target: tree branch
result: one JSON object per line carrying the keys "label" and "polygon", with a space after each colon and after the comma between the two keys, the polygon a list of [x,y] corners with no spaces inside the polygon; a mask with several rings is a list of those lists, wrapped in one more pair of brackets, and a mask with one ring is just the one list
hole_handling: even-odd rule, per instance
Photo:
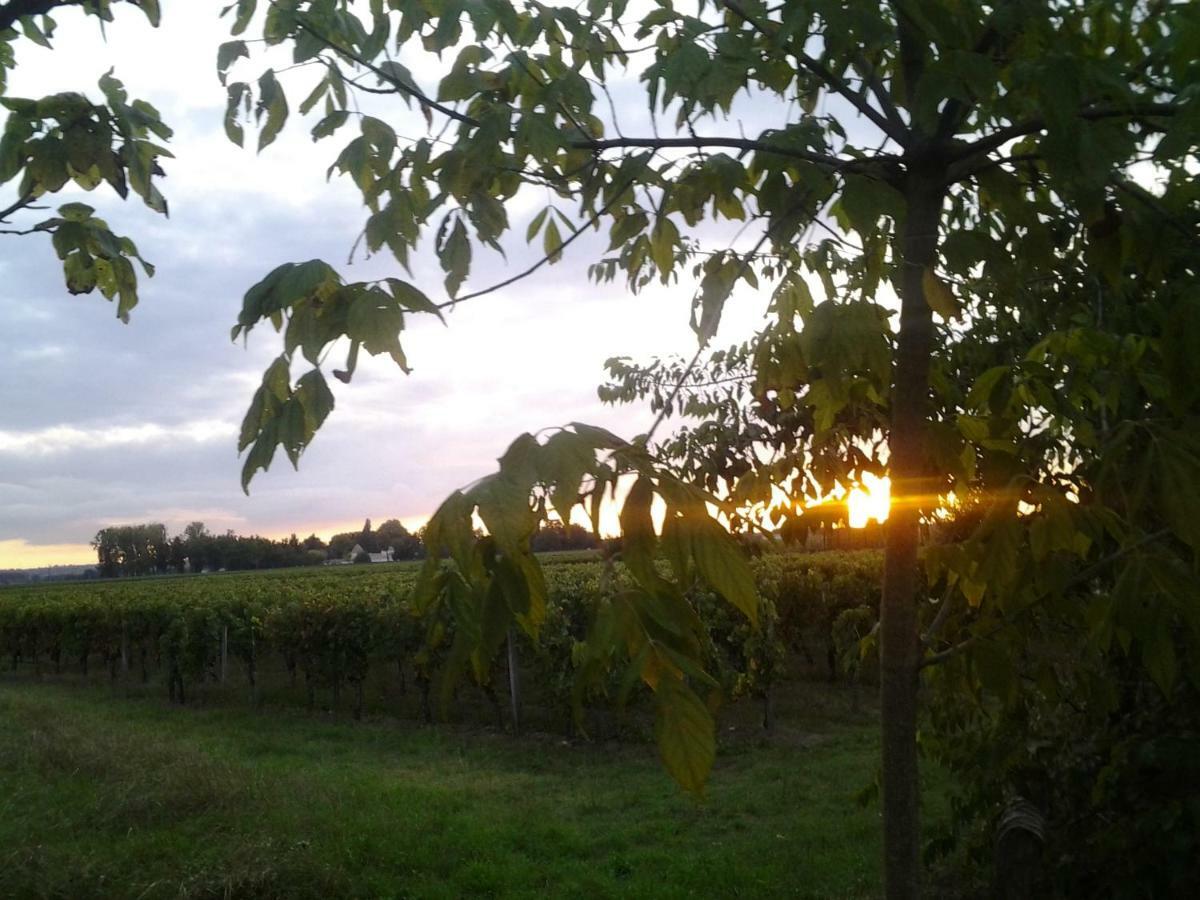
{"label": "tree branch", "polygon": [[[750,266],[751,261],[774,234],[780,223],[787,222],[793,214],[799,212],[808,201],[812,194],[811,187],[785,214],[777,218],[775,222],[766,229],[749,253],[742,257],[739,267],[733,278],[734,284]],[[692,373],[709,341],[700,342],[696,352],[677,380],[675,385],[652,424],[646,435],[645,441],[647,445],[660,425],[665,420],[668,410],[672,408],[685,382]],[[802,243],[805,239],[803,235],[798,243]]]}
{"label": "tree branch", "polygon": [[[943,140],[952,136],[965,121],[970,112],[970,105],[956,98],[950,98],[943,109],[936,130],[936,139]],[[997,3],[985,25],[983,33],[972,51],[978,55],[990,55],[1000,37],[994,21],[995,17],[1003,4]]]}
{"label": "tree branch", "polygon": [[[999,129],[991,134],[972,142],[956,147],[949,157],[951,162],[957,162],[991,152],[1011,140],[1044,130],[1048,126],[1044,117],[1038,116]],[[1145,103],[1126,106],[1102,105],[1086,107],[1079,111],[1079,117],[1086,121],[1116,118],[1171,117],[1179,110],[1175,103]]]}
{"label": "tree branch", "polygon": [[28,208],[35,198],[32,193],[28,193],[16,201],[4,210],[0,210],[0,222],[6,222],[10,215],[24,208]]}
{"label": "tree branch", "polygon": [[480,123],[472,117],[459,112],[432,99],[413,85],[409,85],[381,69],[352,50],[340,46],[316,29],[302,17],[297,17],[296,21],[299,27],[335,52],[351,60],[372,72],[383,81],[394,86],[398,92],[408,95],[424,105],[456,121],[476,127]]}
{"label": "tree branch", "polygon": [[1176,216],[1162,204],[1160,200],[1147,190],[1126,179],[1117,178],[1113,181],[1116,188],[1142,203],[1161,218],[1175,230],[1195,245],[1200,246],[1200,237],[1194,225],[1190,227]]}
{"label": "tree branch", "polygon": [[921,637],[921,646],[928,646],[932,641],[947,619],[951,606],[951,601],[954,595],[952,587],[948,584],[943,593],[941,604],[933,620]]}
{"label": "tree branch", "polygon": [[1009,163],[1034,162],[1040,161],[1043,157],[1038,153],[1022,153],[999,158],[986,157],[980,160],[974,161],[970,167],[962,164],[949,167],[945,184],[951,185],[977,175],[989,169]]}
{"label": "tree branch", "polygon": [[0,31],[6,30],[13,27],[19,19],[29,16],[44,15],[57,8],[72,6],[85,6],[88,0],[10,0],[0,6]]}
{"label": "tree branch", "polygon": [[[871,106],[867,99],[852,89],[847,82],[818,60],[808,55],[802,49],[793,49],[793,54],[805,69],[825,83],[828,87],[841,96],[885,134],[904,148],[910,143],[910,134],[907,128],[897,124]],[[773,34],[758,22],[734,0],[722,0],[722,5],[737,17],[749,25],[769,40],[773,40]]]}
{"label": "tree branch", "polygon": [[577,139],[568,143],[574,149],[586,149],[596,151],[618,148],[649,148],[653,149],[721,147],[745,151],[767,153],[803,160],[836,172],[853,171],[861,173],[871,167],[898,163],[898,158],[892,154],[881,154],[871,157],[850,159],[775,145],[754,139],[704,136],[697,135],[690,137],[664,138],[636,138],[622,137],[606,139]]}
{"label": "tree branch", "polygon": [[492,293],[517,282],[534,273],[554,257],[558,256],[587,230],[598,222],[602,216],[612,208],[635,182],[637,178],[632,178],[589,218],[587,222],[565,239],[553,253],[549,253],[521,272],[481,290],[475,291],[453,299],[436,304],[438,309],[453,307],[460,303]]}
{"label": "tree branch", "polygon": [[858,62],[863,79],[879,105],[883,113],[896,129],[907,131],[908,125],[900,114],[899,109],[887,88],[876,74],[874,65],[864,58],[860,58]]}
{"label": "tree branch", "polygon": [[919,27],[902,7],[902,0],[891,0],[890,4],[896,21],[896,32],[899,51],[898,64],[903,74],[903,85],[907,95],[904,99],[907,106],[912,107],[915,90],[925,66],[926,49],[918,41]]}

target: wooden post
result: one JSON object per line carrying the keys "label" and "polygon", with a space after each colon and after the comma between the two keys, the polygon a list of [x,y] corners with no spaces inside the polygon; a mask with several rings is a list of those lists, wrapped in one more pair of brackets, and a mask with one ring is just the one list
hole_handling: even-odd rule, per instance
{"label": "wooden post", "polygon": [[228,647],[228,625],[223,625],[220,648],[220,682],[223,686],[226,683]]}
{"label": "wooden post", "polygon": [[250,636],[250,650],[248,664],[248,677],[250,682],[252,706],[257,709],[259,707],[261,698],[258,681],[257,672],[257,659],[255,635],[252,628]]}
{"label": "wooden post", "polygon": [[128,628],[127,623],[123,622],[122,627],[120,652],[121,656],[121,672],[123,678],[127,676],[129,671],[129,649]]}
{"label": "wooden post", "polygon": [[509,628],[507,634],[507,654],[509,685],[513,733],[517,735],[520,731],[520,685],[517,650],[512,628]]}

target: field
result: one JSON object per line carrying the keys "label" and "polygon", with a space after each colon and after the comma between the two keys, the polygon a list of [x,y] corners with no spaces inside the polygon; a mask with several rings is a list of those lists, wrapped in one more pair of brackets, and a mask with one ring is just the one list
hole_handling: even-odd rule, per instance
{"label": "field", "polygon": [[267,714],[220,706],[181,711],[156,699],[113,696],[108,688],[0,683],[0,836],[3,894],[13,897],[456,897],[469,896],[714,897],[871,897],[878,882],[878,811],[860,808],[851,798],[871,779],[876,757],[873,717],[848,712],[845,697],[823,689],[803,699],[805,728],[787,729],[769,739],[741,733],[724,740],[708,798],[698,804],[666,779],[649,746],[633,743],[588,745],[538,733],[515,738],[489,730],[421,726],[381,718],[361,723],[277,710]]}
{"label": "field", "polygon": [[[522,646],[523,729],[514,737],[499,677],[483,691],[465,685],[454,698],[447,723],[424,725],[418,645],[397,645],[380,623],[396,624],[410,570],[228,576],[8,591],[0,593],[0,638],[10,663],[0,680],[0,897],[172,897],[747,896],[872,897],[878,886],[878,809],[853,800],[875,777],[877,723],[870,688],[832,662],[834,613],[857,609],[877,556],[831,555],[760,563],[760,587],[776,608],[783,655],[767,683],[726,671],[729,701],[719,717],[720,749],[709,792],[702,802],[685,795],[665,776],[648,739],[648,718],[635,697],[626,716],[616,716],[604,697],[589,703],[591,742],[574,736],[562,687],[550,683],[569,674],[570,612],[598,566],[566,562],[548,567],[552,601],[545,646]],[[723,618],[712,629],[727,649],[753,643]],[[251,630],[254,668],[245,667],[238,615]],[[367,623],[358,646],[336,628]],[[773,729],[762,729],[762,699],[773,708]],[[724,666],[755,657],[726,652]],[[309,622],[316,609],[334,618]]]}

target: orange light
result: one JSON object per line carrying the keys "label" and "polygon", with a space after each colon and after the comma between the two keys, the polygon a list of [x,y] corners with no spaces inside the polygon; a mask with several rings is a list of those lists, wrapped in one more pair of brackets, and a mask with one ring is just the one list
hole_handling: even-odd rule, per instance
{"label": "orange light", "polygon": [[847,497],[848,523],[851,528],[864,528],[871,519],[881,523],[888,518],[890,503],[890,479],[886,477],[881,478],[869,473],[865,473],[861,483],[850,491]]}

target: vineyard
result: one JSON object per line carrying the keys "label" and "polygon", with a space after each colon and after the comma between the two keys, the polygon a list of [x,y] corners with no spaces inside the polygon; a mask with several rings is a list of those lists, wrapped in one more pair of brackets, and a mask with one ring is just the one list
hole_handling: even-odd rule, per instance
{"label": "vineyard", "polygon": [[[606,659],[607,671],[584,692],[576,676],[589,623],[625,578],[620,567],[567,554],[544,560],[548,594],[547,612],[536,639],[515,628],[486,676],[455,686],[441,679],[453,641],[454,619],[446,604],[420,615],[411,600],[418,568],[400,565],[133,580],[6,589],[0,596],[0,647],[11,671],[38,676],[105,678],[115,683],[158,685],[174,703],[194,701],[223,686],[226,694],[239,686],[247,704],[302,703],[310,708],[370,712],[495,723],[515,729],[518,715],[549,728],[572,729],[572,710],[608,723],[612,709],[637,708],[639,691],[620,658]],[[708,638],[708,669],[720,686],[714,698],[759,702],[764,725],[772,726],[774,689],[786,672],[854,681],[873,678],[869,647],[861,641],[873,628],[881,558],[877,552],[768,554],[753,563],[759,596],[759,628],[716,596],[697,588],[690,595]]]}

